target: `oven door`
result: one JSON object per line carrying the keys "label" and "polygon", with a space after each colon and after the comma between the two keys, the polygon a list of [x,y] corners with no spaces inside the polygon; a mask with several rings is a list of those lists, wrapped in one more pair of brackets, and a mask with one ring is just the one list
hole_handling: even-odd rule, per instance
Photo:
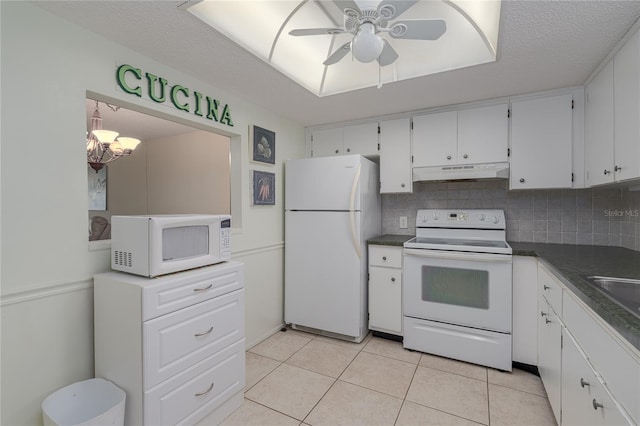
{"label": "oven door", "polygon": [[405,316],[507,333],[511,333],[512,325],[512,255],[430,250],[426,249],[405,249],[403,260],[403,311]]}

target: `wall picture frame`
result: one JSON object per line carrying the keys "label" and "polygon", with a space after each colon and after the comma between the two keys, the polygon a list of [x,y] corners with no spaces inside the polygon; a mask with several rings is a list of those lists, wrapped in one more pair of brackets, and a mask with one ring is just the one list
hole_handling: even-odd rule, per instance
{"label": "wall picture frame", "polygon": [[249,130],[250,140],[251,160],[255,162],[271,164],[275,164],[276,146],[276,137],[275,132],[268,130],[258,126],[252,125]]}
{"label": "wall picture frame", "polygon": [[96,171],[87,164],[88,182],[88,210],[99,211],[107,211],[107,167],[103,167],[98,171]]}
{"label": "wall picture frame", "polygon": [[275,173],[254,170],[252,178],[253,187],[252,194],[252,204],[256,206],[275,205]]}

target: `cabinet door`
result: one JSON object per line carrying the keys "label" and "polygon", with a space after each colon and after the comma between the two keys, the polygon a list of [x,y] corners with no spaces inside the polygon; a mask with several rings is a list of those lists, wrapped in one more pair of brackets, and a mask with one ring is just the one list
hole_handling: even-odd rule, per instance
{"label": "cabinet door", "polygon": [[560,322],[554,312],[541,294],[538,299],[538,366],[539,372],[555,417],[558,424],[561,424],[560,412],[561,406],[561,345],[562,327]]}
{"label": "cabinet door", "polygon": [[374,123],[368,123],[356,125],[346,126],[343,133],[344,145],[342,154],[360,154],[364,156],[369,156],[378,155],[378,122]]}
{"label": "cabinet door", "polygon": [[371,266],[369,269],[369,328],[398,335],[402,335],[401,283],[401,269],[393,268],[387,268]]}
{"label": "cabinet door", "polygon": [[510,185],[511,189],[548,188],[571,188],[572,181],[572,94],[518,101],[511,103],[511,158]]}
{"label": "cabinet door", "polygon": [[495,105],[458,111],[458,136],[457,151],[459,164],[471,164],[501,162],[508,162],[508,104],[504,104]]}
{"label": "cabinet door", "polygon": [[579,426],[590,425],[624,425],[631,424],[620,411],[605,386],[597,377],[595,372],[577,343],[570,333],[564,333],[563,338],[562,361],[562,424]]}
{"label": "cabinet door", "polygon": [[312,157],[317,157],[339,155],[343,154],[343,127],[338,128],[326,129],[312,131]]}
{"label": "cabinet door", "polygon": [[612,182],[614,178],[613,168],[614,142],[614,116],[613,61],[610,61],[589,84],[586,88],[585,121],[585,154],[586,184],[590,186]]}
{"label": "cabinet door", "polygon": [[512,334],[513,356],[514,361],[531,365],[537,365],[537,318],[538,314],[537,305],[537,280],[538,272],[537,259],[534,257],[520,256],[513,256],[513,329]]}
{"label": "cabinet door", "polygon": [[446,112],[423,115],[413,117],[413,167],[448,165],[457,164],[457,111]]}
{"label": "cabinet door", "polygon": [[380,122],[380,193],[408,193],[412,192],[411,158],[411,148],[410,139],[411,135],[410,122],[410,118],[400,118],[402,119],[389,120]]}
{"label": "cabinet door", "polygon": [[620,181],[640,177],[640,48],[640,34],[636,33],[620,50],[614,57],[614,130],[615,139],[614,150],[614,162],[615,180]]}

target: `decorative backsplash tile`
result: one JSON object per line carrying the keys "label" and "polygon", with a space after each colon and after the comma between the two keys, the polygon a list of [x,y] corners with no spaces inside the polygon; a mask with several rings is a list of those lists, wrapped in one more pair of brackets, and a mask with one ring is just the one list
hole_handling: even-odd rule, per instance
{"label": "decorative backsplash tile", "polygon": [[[383,216],[383,232],[390,234],[415,234],[415,222],[417,210],[433,208],[452,209],[485,208],[504,209],[507,222],[507,237],[509,241],[561,243],[620,246],[640,251],[640,191],[630,191],[626,188],[606,188],[508,191],[508,181],[459,181],[461,182],[415,183],[413,194],[386,194],[382,196]],[[408,229],[399,229],[399,216],[408,216]]]}

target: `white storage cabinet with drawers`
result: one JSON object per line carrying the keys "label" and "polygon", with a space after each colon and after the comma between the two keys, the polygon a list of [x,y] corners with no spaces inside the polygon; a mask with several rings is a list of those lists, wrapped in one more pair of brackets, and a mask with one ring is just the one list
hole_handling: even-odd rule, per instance
{"label": "white storage cabinet with drawers", "polygon": [[395,335],[402,336],[402,307],[401,303],[402,285],[402,247],[369,244],[369,329]]}
{"label": "white storage cabinet with drawers", "polygon": [[157,425],[194,424],[208,416],[207,420],[218,424],[242,404],[245,379],[244,298],[244,266],[237,261],[224,263],[150,279],[119,272],[112,272],[96,275],[94,281],[95,375],[113,382],[127,393],[125,425]]}

